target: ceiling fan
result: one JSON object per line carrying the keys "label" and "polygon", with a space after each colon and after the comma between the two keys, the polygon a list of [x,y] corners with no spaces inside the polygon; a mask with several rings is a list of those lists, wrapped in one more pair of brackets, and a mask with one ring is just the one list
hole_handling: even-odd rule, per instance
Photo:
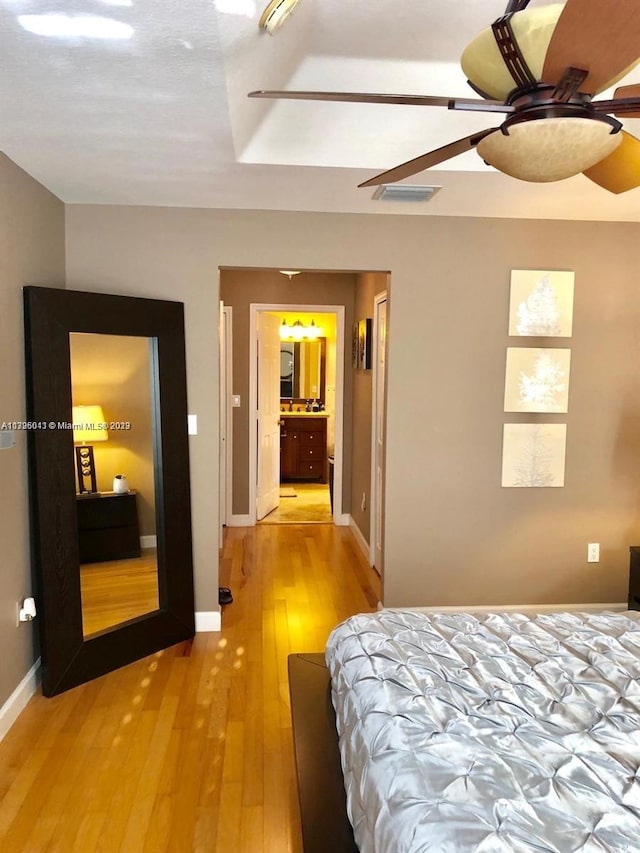
{"label": "ceiling fan", "polygon": [[527,9],[530,0],[509,0],[504,14],[480,34],[463,50],[461,65],[479,99],[390,94],[260,90],[249,93],[249,97],[446,107],[452,110],[478,111],[507,115],[502,124],[455,141],[377,175],[358,186],[364,187],[399,181],[474,148],[485,161],[503,173],[522,180],[538,182],[556,181],[581,173],[614,194],[640,186],[640,140],[624,130],[616,117],[640,117],[640,84],[618,87],[612,100],[592,100],[594,96],[622,79],[640,59],[640,2],[636,0],[574,0]]}

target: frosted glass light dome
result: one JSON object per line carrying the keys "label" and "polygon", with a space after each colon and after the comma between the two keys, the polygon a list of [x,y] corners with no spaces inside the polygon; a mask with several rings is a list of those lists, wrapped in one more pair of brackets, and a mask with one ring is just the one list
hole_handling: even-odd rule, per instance
{"label": "frosted glass light dome", "polygon": [[[470,81],[481,91],[486,93],[490,98],[505,100],[515,87],[515,83],[509,72],[498,47],[491,26],[478,34],[468,45],[463,52],[461,59],[462,70]],[[525,9],[513,14],[510,23],[516,40],[527,64],[535,79],[540,81],[548,48],[560,15],[564,8],[564,3],[552,3],[547,5]],[[634,62],[630,67],[625,69],[600,87],[593,94],[603,91],[628,74],[638,62]]]}
{"label": "frosted glass light dome", "polygon": [[[504,100],[515,87],[515,83],[504,62],[490,26],[478,34],[465,49],[461,58],[462,70],[471,82],[494,99]],[[529,68],[537,80],[541,78],[544,61],[549,44],[559,17],[564,7],[562,2],[523,10],[514,14],[510,21],[514,34]]]}
{"label": "frosted glass light dome", "polygon": [[498,130],[482,139],[477,147],[478,154],[488,163],[503,173],[519,179],[534,182],[548,182],[561,180],[580,173],[598,163],[614,151],[622,141],[622,133],[612,134],[610,125],[602,121],[580,117],[561,117],[532,120],[510,125],[507,136]]}

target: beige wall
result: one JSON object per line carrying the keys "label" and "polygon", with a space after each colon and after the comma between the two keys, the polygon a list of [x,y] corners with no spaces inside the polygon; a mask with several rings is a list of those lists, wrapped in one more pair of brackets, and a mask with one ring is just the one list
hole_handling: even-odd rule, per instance
{"label": "beige wall", "polygon": [[[0,421],[25,420],[22,287],[26,284],[64,287],[64,209],[61,202],[0,153],[0,399],[2,406]],[[5,702],[33,664],[37,654],[34,635],[35,625],[23,624],[16,628],[16,603],[36,591],[31,576],[29,538],[26,435],[18,431],[15,448],[0,451],[0,469],[2,473],[2,488],[0,492],[0,540],[2,544],[0,581],[0,707]]]}
{"label": "beige wall", "polygon": [[[353,449],[351,487],[352,498],[351,505],[351,515],[366,541],[370,543],[371,459],[372,421],[372,370],[356,370],[353,379],[353,422],[352,443]],[[354,313],[356,322],[362,319],[369,318],[373,319],[374,311],[374,297],[387,289],[387,275],[380,273],[361,273],[356,276],[355,308]],[[361,509],[363,493],[365,497],[365,510]]]}
{"label": "beige wall", "polygon": [[152,418],[150,340],[142,337],[72,333],[70,337],[72,393],[73,405],[101,405],[107,422],[131,423],[131,429],[108,430],[108,441],[94,443],[94,455],[98,491],[112,491],[115,474],[124,474],[137,495],[136,502],[141,536],[153,536],[156,531],[154,460]]}
{"label": "beige wall", "polygon": [[[350,330],[352,325],[355,278],[353,274],[319,272],[315,273],[301,273],[290,280],[276,270],[224,269],[220,275],[221,299],[233,308],[233,353],[234,385],[232,393],[241,395],[242,407],[233,410],[233,513],[243,515],[249,513],[249,358],[250,326],[249,307],[251,303],[339,305],[345,305],[345,352],[350,353]],[[350,504],[351,438],[351,403],[352,371],[348,357],[345,362],[344,383],[344,434],[345,438],[343,476],[343,510],[348,513]]]}
{"label": "beige wall", "polygon": [[[640,264],[640,226],[630,223],[578,223],[272,212],[73,206],[67,208],[68,286],[185,300],[190,410],[199,414],[200,434],[191,440],[192,488],[198,610],[215,595],[217,540],[217,271],[219,266],[391,271],[393,310],[389,338],[384,602],[390,606],[625,601],[629,545],[640,542],[640,335],[640,299],[636,275]],[[566,486],[560,489],[502,489],[501,484],[502,423],[529,418],[503,414],[503,399],[510,270],[514,268],[574,269],[576,283],[569,414],[548,418],[568,423]],[[601,563],[586,564],[586,544],[601,542]]]}

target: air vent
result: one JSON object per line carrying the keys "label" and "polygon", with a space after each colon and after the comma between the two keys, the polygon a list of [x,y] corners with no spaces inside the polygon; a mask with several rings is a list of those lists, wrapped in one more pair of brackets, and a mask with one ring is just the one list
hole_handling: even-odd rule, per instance
{"label": "air vent", "polygon": [[384,185],[378,187],[372,197],[376,200],[406,202],[427,202],[442,188],[439,186],[428,186],[401,184],[396,184]]}

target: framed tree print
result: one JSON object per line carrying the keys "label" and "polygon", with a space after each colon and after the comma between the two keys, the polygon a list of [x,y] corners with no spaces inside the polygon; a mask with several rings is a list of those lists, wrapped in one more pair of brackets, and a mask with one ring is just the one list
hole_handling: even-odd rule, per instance
{"label": "framed tree print", "polygon": [[505,382],[504,412],[567,413],[568,403],[571,349],[565,348],[548,348],[510,347],[507,350]]}
{"label": "framed tree print", "polygon": [[502,486],[526,488],[537,487],[563,487],[565,474],[566,424],[504,424],[503,441]]}
{"label": "framed tree print", "polygon": [[571,337],[572,331],[574,286],[574,271],[512,270],[509,317],[509,336]]}

